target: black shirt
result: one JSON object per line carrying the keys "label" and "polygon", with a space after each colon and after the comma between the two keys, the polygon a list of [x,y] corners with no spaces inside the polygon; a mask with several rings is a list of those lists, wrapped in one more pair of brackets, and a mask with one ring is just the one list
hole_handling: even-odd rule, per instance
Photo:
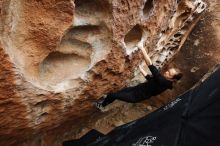
{"label": "black shirt", "polygon": [[161,75],[159,71],[154,65],[149,65],[151,66],[148,66],[152,74],[152,76],[148,75],[144,77],[148,80],[148,81],[144,83],[140,84],[137,86],[136,87],[136,97],[140,96],[140,95],[146,99],[150,98],[152,96],[158,95],[164,91],[168,89],[172,89],[172,81],[168,80],[163,76]]}

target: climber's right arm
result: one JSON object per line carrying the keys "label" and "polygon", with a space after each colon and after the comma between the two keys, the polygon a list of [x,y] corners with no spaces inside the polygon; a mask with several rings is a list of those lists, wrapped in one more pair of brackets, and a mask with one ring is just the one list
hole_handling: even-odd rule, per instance
{"label": "climber's right arm", "polygon": [[152,62],[145,49],[142,45],[138,45],[138,48],[141,50],[144,57],[145,63],[146,61],[147,66],[152,65]]}

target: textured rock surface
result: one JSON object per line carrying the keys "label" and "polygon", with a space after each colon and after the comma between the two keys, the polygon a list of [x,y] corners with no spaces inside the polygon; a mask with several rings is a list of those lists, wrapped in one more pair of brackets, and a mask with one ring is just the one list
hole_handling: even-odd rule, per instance
{"label": "textured rock surface", "polygon": [[[1,55],[0,73],[0,145],[11,145],[56,146],[60,145],[65,139],[76,138],[91,128],[96,127],[102,128],[102,123],[106,120],[102,120],[94,124],[97,119],[105,116],[107,120],[117,112],[122,113],[127,110],[131,112],[126,116],[134,114],[136,117],[141,116],[152,109],[153,101],[148,103],[146,111],[145,105],[135,111],[135,107],[129,104],[124,106],[117,107],[114,113],[99,114],[90,103],[108,92],[117,90],[127,85],[136,73],[137,65],[141,63],[141,56],[139,51],[137,51],[136,44],[140,42],[144,44],[155,64],[160,67],[166,64],[179,50],[182,46],[189,33],[200,17],[200,13],[206,8],[206,4],[199,0],[192,1],[188,0],[177,1],[175,0],[139,0],[77,0],[73,1],[69,0],[3,0],[0,1],[1,7],[1,21],[0,26],[1,42],[0,57]],[[112,127],[120,125],[129,120],[129,117],[123,120],[114,118]],[[210,34],[217,33],[213,29]],[[107,125],[112,124],[109,119]],[[137,111],[140,113],[136,116]]]}
{"label": "textured rock surface", "polygon": [[[95,128],[105,133],[109,132],[114,127],[135,119],[145,115],[161,106],[165,104],[177,96],[190,88],[202,78],[214,65],[219,63],[220,59],[220,45],[219,41],[220,19],[220,2],[215,0],[210,1],[206,1],[208,4],[208,8],[202,16],[199,22],[194,29],[187,39],[185,43],[178,54],[170,61],[168,66],[176,66],[180,68],[184,75],[182,80],[176,84],[173,90],[167,91],[160,95],[148,100],[143,103],[135,104],[126,104],[126,105],[122,102],[114,103],[110,109],[110,114],[99,120],[95,124]],[[140,78],[138,75],[135,79]]]}

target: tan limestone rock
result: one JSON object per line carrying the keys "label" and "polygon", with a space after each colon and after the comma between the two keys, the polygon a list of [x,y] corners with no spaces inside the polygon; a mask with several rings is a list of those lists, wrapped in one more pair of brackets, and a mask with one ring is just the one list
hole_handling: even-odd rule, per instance
{"label": "tan limestone rock", "polygon": [[[64,139],[71,137],[76,138],[76,133],[85,133],[81,129],[91,121],[98,119],[97,111],[90,103],[108,92],[117,90],[130,83],[130,81],[137,72],[137,67],[141,62],[141,53],[137,49],[136,44],[141,43],[145,46],[151,57],[155,65],[160,68],[165,64],[178,52],[185,41],[189,33],[199,19],[201,14],[206,8],[206,4],[200,0],[184,0],[180,1],[172,0],[77,0],[62,0],[58,1],[54,0],[1,0],[0,31],[1,45],[0,54],[1,58],[0,71],[0,145],[34,145],[38,146],[42,145],[50,146],[60,145]],[[123,122],[118,121],[115,125],[116,126]]]}

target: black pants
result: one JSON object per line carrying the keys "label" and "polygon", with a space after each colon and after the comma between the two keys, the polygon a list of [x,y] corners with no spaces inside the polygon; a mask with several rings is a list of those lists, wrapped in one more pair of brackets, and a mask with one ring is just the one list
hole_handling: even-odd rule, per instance
{"label": "black pants", "polygon": [[113,93],[111,93],[107,94],[107,96],[104,100],[102,104],[104,106],[105,106],[111,103],[115,100],[117,99],[123,101],[131,103],[134,103],[142,101],[151,97],[147,92],[145,89],[146,89],[146,87],[147,83],[143,83],[138,85],[137,86],[125,88],[117,92]]}

